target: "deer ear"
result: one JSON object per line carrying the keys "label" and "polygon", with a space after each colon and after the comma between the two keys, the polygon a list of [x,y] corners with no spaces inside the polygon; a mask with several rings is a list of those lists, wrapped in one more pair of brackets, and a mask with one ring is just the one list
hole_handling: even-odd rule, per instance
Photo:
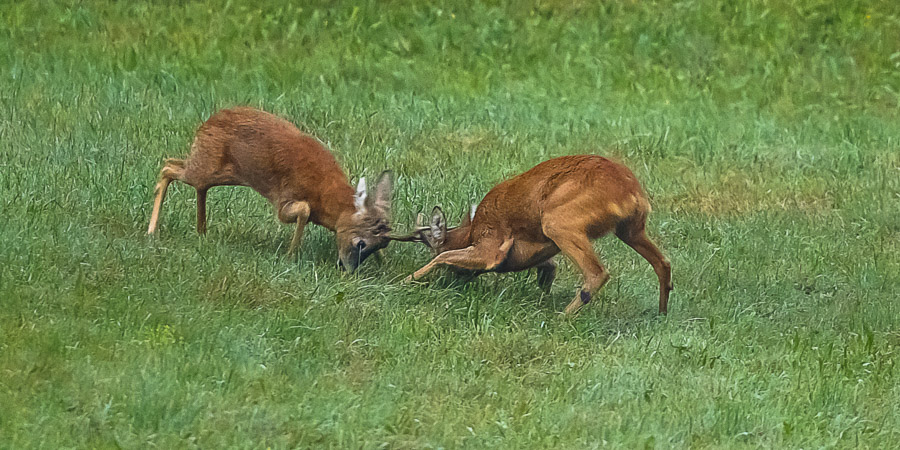
{"label": "deer ear", "polygon": [[433,210],[430,228],[431,228],[431,237],[435,244],[442,243],[446,235],[447,229],[446,218],[441,208],[436,206]]}
{"label": "deer ear", "polygon": [[365,209],[367,197],[366,184],[365,177],[361,177],[359,180],[354,197],[354,201],[355,205],[357,211],[361,211]]}
{"label": "deer ear", "polygon": [[[392,172],[387,170],[382,172],[376,183],[373,195],[374,199],[374,205],[379,208],[385,211],[386,214],[390,214],[392,193]],[[366,206],[371,206],[371,197],[368,205]]]}

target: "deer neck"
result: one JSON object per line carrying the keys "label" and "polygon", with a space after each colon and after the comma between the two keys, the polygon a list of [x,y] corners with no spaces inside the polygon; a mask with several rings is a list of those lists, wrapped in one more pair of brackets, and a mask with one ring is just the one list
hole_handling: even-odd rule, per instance
{"label": "deer neck", "polygon": [[320,207],[316,219],[316,223],[332,231],[336,231],[338,224],[349,220],[352,215],[356,213],[356,209],[354,199],[354,190],[349,184],[343,183],[344,184],[334,185],[324,189],[320,199]]}

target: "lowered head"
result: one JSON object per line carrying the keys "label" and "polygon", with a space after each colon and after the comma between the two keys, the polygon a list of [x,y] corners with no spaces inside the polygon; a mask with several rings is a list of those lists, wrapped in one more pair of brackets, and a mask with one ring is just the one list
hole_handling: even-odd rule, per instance
{"label": "lowered head", "polygon": [[365,178],[360,178],[355,195],[355,213],[341,218],[336,225],[336,235],[339,257],[338,265],[341,269],[352,272],[369,256],[388,245],[391,239],[389,235],[390,229],[392,180],[390,171],[385,171],[379,177],[370,196],[367,191]]}

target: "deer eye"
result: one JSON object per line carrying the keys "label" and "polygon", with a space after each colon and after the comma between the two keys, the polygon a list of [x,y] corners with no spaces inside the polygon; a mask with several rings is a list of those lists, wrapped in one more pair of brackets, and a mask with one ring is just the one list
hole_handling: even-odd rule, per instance
{"label": "deer eye", "polygon": [[378,235],[389,233],[392,229],[390,227],[384,224],[379,224],[375,229],[375,233]]}

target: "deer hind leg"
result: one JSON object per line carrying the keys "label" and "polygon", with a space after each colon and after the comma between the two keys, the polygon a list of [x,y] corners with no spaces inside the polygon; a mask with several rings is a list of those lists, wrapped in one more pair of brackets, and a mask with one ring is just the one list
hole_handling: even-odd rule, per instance
{"label": "deer hind leg", "polygon": [[651,264],[658,277],[660,286],[659,303],[659,314],[666,314],[669,294],[673,287],[671,279],[671,266],[667,259],[656,246],[647,236],[642,223],[638,229],[630,229],[626,227],[620,227],[616,233],[620,239],[632,248]]}
{"label": "deer hind leg", "polygon": [[298,201],[294,201],[285,204],[278,213],[279,220],[288,223],[296,222],[296,226],[288,251],[288,255],[293,255],[298,248],[300,248],[304,231],[310,215],[310,208],[308,202]]}
{"label": "deer hind leg", "polygon": [[545,226],[544,231],[545,235],[552,239],[562,252],[574,262],[581,270],[584,278],[582,287],[573,299],[565,309],[565,314],[572,314],[576,312],[583,306],[592,300],[592,295],[604,285],[610,277],[604,266],[600,263],[588,237],[583,231],[578,231],[574,228]]}
{"label": "deer hind leg", "polygon": [[407,278],[406,281],[416,280],[421,278],[438,266],[444,265],[466,270],[477,271],[489,271],[500,265],[506,258],[515,240],[508,238],[498,247],[487,243],[476,246],[475,245],[462,249],[448,251],[440,254],[425,266],[418,270]]}
{"label": "deer hind leg", "polygon": [[557,266],[556,262],[552,258],[536,266],[537,278],[538,287],[545,291],[549,291],[556,276]]}
{"label": "deer hind leg", "polygon": [[147,233],[152,235],[157,231],[158,227],[162,204],[166,195],[167,189],[170,183],[175,180],[183,180],[185,168],[183,160],[175,159],[167,159],[165,165],[160,172],[160,178],[155,188],[155,197],[153,209]]}

